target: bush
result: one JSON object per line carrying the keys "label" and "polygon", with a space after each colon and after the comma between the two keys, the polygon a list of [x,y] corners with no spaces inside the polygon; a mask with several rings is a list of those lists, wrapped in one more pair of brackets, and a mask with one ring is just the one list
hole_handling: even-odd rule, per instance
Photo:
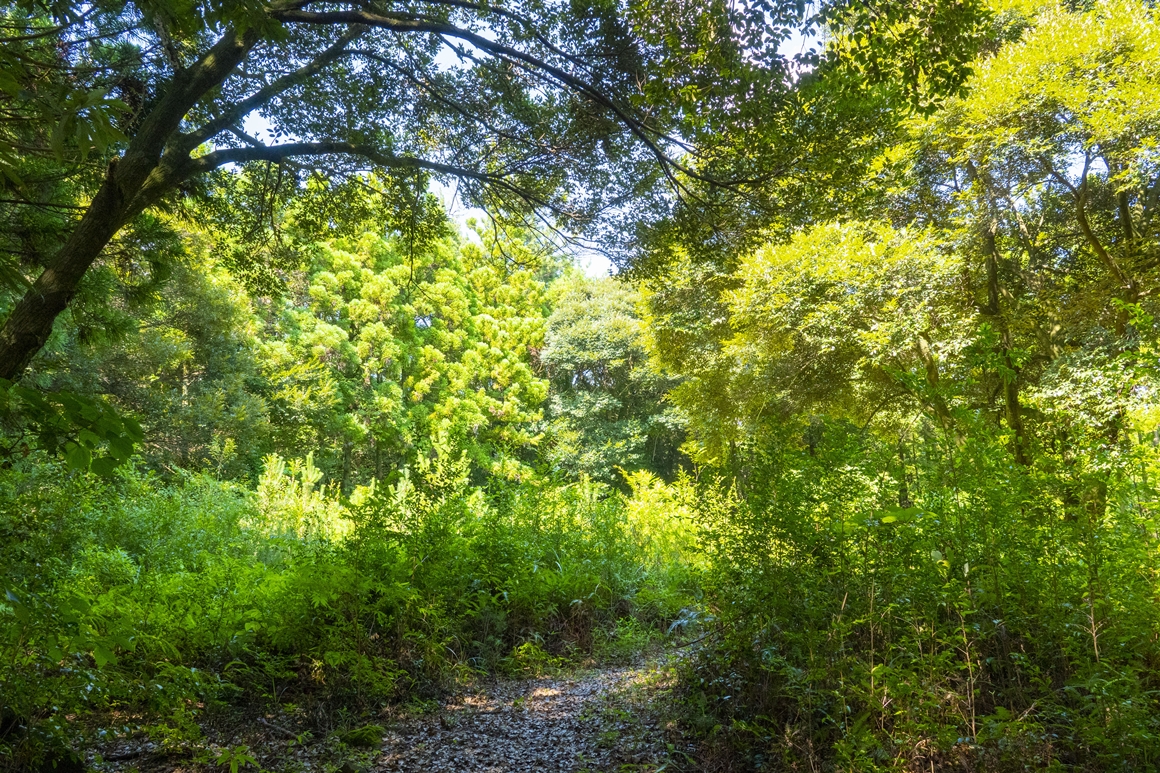
{"label": "bush", "polygon": [[468,487],[464,465],[438,462],[384,490],[360,489],[345,503],[317,487],[313,466],[269,459],[257,493],[195,474],[171,482],[127,468],[111,483],[38,460],[0,475],[0,552],[6,599],[0,607],[0,683],[5,722],[0,748],[8,765],[31,765],[52,746],[78,741],[62,718],[117,709],[150,716],[154,735],[176,745],[196,737],[198,708],[250,701],[263,705],[291,698],[336,702],[359,710],[432,692],[464,672],[540,669],[568,658],[611,652],[607,643],[626,637],[643,642],[693,601],[697,570],[671,561],[687,545],[687,523],[667,517],[654,480],[629,498],[599,484],[493,481],[487,489]]}
{"label": "bush", "polygon": [[[1080,462],[1052,468],[1050,456],[1029,469],[1013,463],[1005,445],[978,430],[961,444],[932,434],[916,436],[906,456],[914,465],[899,473],[896,449],[839,421],[813,427],[810,447],[791,429],[753,458],[747,490],[704,477],[695,506],[713,562],[706,578],[706,605],[717,616],[704,643],[682,664],[687,726],[705,739],[705,755],[726,760],[731,769],[900,770],[962,767],[987,770],[1074,769],[1097,771],[1152,769],[1160,757],[1160,688],[1154,665],[1160,661],[1153,569],[1157,533],[1151,488],[1156,452],[1148,445],[1103,474],[1115,484],[1104,492],[1078,473]],[[1088,450],[1074,445],[1067,452],[1080,461]],[[900,507],[900,490],[914,501]]]}

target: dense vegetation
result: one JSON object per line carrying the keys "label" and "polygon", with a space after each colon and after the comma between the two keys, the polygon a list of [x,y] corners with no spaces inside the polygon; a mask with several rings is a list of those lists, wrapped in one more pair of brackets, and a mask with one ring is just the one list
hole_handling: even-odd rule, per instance
{"label": "dense vegetation", "polygon": [[[1160,283],[1160,12],[1143,0],[776,4],[651,3],[483,4],[431,1],[412,3],[1,4],[0,227],[0,454],[0,768],[69,766],[75,749],[136,730],[208,767],[199,723],[216,714],[291,706],[321,732],[354,726],[388,704],[419,700],[479,673],[523,674],[566,663],[628,659],[661,642],[680,642],[670,719],[693,751],[669,764],[701,770],[1147,770],[1160,766],[1160,414],[1155,293]],[[625,271],[595,280],[572,266],[570,247],[600,243]],[[484,217],[460,221],[433,192],[432,179],[458,178]],[[269,127],[255,139],[240,121],[258,109]],[[792,29],[807,34],[798,57],[781,53]]]}
{"label": "dense vegetation", "polygon": [[996,50],[980,60],[964,94],[929,115],[902,122],[866,183],[872,192],[854,218],[804,226],[726,267],[688,259],[651,289],[649,327],[657,360],[683,380],[670,395],[688,418],[704,473],[696,496],[711,564],[705,603],[715,641],[684,666],[693,715],[719,765],[799,769],[930,768],[1144,770],[1158,765],[1156,552],[1157,448],[1155,313],[1157,242],[1158,19],[1150,6],[1104,2],[1086,10],[1011,8],[994,18],[1001,32]]}

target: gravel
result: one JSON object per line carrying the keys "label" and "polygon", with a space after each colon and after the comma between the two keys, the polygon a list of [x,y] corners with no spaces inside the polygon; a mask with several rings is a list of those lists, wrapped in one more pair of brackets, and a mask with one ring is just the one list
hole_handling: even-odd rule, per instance
{"label": "gravel", "polygon": [[649,679],[644,669],[600,669],[563,677],[494,682],[473,693],[456,696],[435,713],[404,718],[386,732],[382,754],[373,762],[373,770],[385,773],[417,773],[421,771],[454,771],[458,773],[514,773],[526,771],[595,771],[618,770],[627,765],[639,770],[652,770],[664,746],[660,731],[634,698],[648,688]]}

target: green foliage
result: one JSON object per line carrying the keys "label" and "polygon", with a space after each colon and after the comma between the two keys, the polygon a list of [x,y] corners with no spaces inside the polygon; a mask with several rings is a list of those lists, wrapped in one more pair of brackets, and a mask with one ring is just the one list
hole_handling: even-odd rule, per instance
{"label": "green foliage", "polygon": [[[73,318],[61,328],[26,383],[51,391],[66,391],[76,394],[104,394],[104,399],[139,422],[148,441],[140,450],[147,464],[160,469],[211,470],[225,478],[254,477],[261,469],[263,455],[273,450],[268,406],[258,356],[260,323],[251,300],[237,281],[207,255],[203,239],[196,233],[185,233],[186,247],[171,265],[167,278],[137,303],[131,329],[116,335],[86,335],[87,322]],[[121,306],[114,297],[93,297],[93,306]]]}
{"label": "green foliage", "polygon": [[[143,711],[155,741],[167,743],[197,742],[195,718],[228,702],[333,701],[356,711],[411,697],[471,671],[534,668],[590,653],[626,624],[661,633],[692,599],[696,575],[672,562],[671,551],[689,525],[673,518],[653,500],[627,497],[592,484],[558,488],[544,482],[492,482],[486,490],[468,485],[465,461],[436,460],[390,487],[361,491],[348,505],[311,486],[319,474],[311,465],[271,460],[257,493],[195,474],[171,484],[125,467],[111,480],[68,474],[60,464],[35,456],[0,475],[0,557],[6,592],[0,607],[0,708],[19,725],[0,741],[6,765],[37,759],[48,743],[74,744],[85,740],[67,718],[79,712]],[[247,749],[228,749],[215,764],[225,767],[253,765]]]}
{"label": "green foliage", "polygon": [[340,740],[349,745],[359,747],[377,747],[381,746],[385,729],[380,725],[371,724],[345,731],[338,734]]}
{"label": "green foliage", "polygon": [[[1138,506],[1157,456],[1151,447],[1138,449],[1138,463],[1119,466],[1106,511],[1096,514],[1084,492],[1092,479],[1074,468],[1041,469],[1030,475],[1013,465],[996,432],[977,426],[963,445],[942,438],[929,427],[901,441],[865,435],[844,421],[818,421],[786,427],[776,441],[767,434],[762,451],[752,451],[745,496],[707,482],[696,506],[712,561],[707,594],[718,617],[709,626],[717,637],[686,664],[690,724],[724,729],[708,745],[743,766],[795,765],[876,770],[891,763],[940,766],[947,757],[967,760],[972,767],[1007,770],[1051,758],[1083,770],[1147,769],[1160,751],[1154,686],[1146,664],[1155,657],[1152,582],[1142,570],[1156,546],[1140,536],[1153,527],[1154,511]],[[898,507],[902,492],[915,505]]]}
{"label": "green foliage", "polygon": [[236,773],[240,770],[250,766],[259,767],[256,759],[249,754],[250,750],[248,746],[242,745],[223,750],[213,761],[215,765],[222,767],[228,767],[230,773]]}
{"label": "green foliage", "polygon": [[514,677],[520,678],[537,677],[552,673],[557,672],[564,663],[564,659],[552,656],[534,641],[527,641],[512,650],[510,656],[502,659],[500,665],[504,672]]}
{"label": "green foliage", "polygon": [[670,394],[690,418],[699,440],[694,452],[702,460],[728,461],[730,445],[768,430],[774,432],[788,414],[818,410],[865,421],[879,411],[910,398],[913,381],[899,376],[923,367],[918,347],[935,337],[938,356],[944,347],[960,347],[969,323],[945,313],[946,305],[954,300],[959,279],[957,267],[928,233],[908,233],[866,223],[828,224],[799,233],[788,244],[770,245],[746,257],[713,302],[729,327],[699,328],[667,315],[669,309],[695,303],[706,287],[695,274],[685,281],[667,283],[650,293],[651,344],[657,363],[685,378]]}
{"label": "green foliage", "polygon": [[[199,723],[233,706],[265,711],[284,701],[344,710],[339,742],[375,746],[384,731],[367,720],[390,701],[430,708],[439,689],[481,673],[538,676],[590,658],[622,663],[680,633],[678,712],[707,770],[1149,770],[1160,766],[1157,582],[1160,418],[1157,329],[1160,247],[1160,18],[1152,4],[1123,0],[1064,5],[1030,0],[851,3],[603,3],[483,5],[432,2],[421,20],[488,34],[451,66],[437,56],[448,39],[363,25],[339,32],[299,7],[219,3],[5,5],[0,90],[0,240],[0,313],[50,263],[157,98],[227,27],[255,41],[243,64],[174,120],[187,130],[243,101],[256,77],[306,68],[269,84],[260,102],[273,139],[325,140],[293,147],[319,163],[268,163],[248,136],[197,135],[195,158],[258,158],[258,163],[172,184],[86,264],[55,333],[20,383],[0,382],[4,458],[0,488],[0,768],[74,763],[88,728],[128,716],[164,750],[193,749],[195,762],[238,773],[259,763],[249,746],[205,747]],[[654,250],[629,279],[585,280],[520,215],[597,229],[628,220],[616,243]],[[489,205],[490,228],[456,233],[430,183],[455,166],[468,203]],[[826,46],[789,59],[780,49],[793,30],[825,29]],[[330,158],[349,143],[375,148],[374,172]],[[171,137],[161,178],[182,164]],[[666,170],[680,197],[655,193]]]}
{"label": "green foliage", "polygon": [[391,476],[423,454],[462,448],[483,471],[498,472],[512,464],[511,453],[532,441],[528,429],[547,387],[532,371],[529,352],[542,344],[544,288],[532,271],[499,266],[475,244],[442,241],[412,254],[406,244],[368,235],[321,245],[300,286],[272,322],[271,340],[263,346],[261,361],[269,382],[278,389],[269,397],[282,448],[317,447],[321,461],[348,490],[353,481]]}
{"label": "green foliage", "polygon": [[920,112],[932,112],[946,97],[962,93],[986,30],[989,13],[985,3],[973,0],[885,2],[846,0],[827,6],[821,15],[836,34],[828,42],[824,66],[849,72],[846,83],[857,83],[861,88],[885,86],[898,94],[902,103]]}
{"label": "green foliage", "polygon": [[35,447],[52,454],[61,453],[70,469],[85,472],[89,470],[106,477],[134,454],[134,445],[144,440],[141,427],[133,418],[121,415],[102,400],[69,392],[44,393],[0,378],[0,419],[9,438],[10,446],[3,451],[5,456],[27,455]]}
{"label": "green foliage", "polygon": [[998,9],[1012,28],[976,66],[969,90],[920,120],[873,165],[871,218],[811,225],[743,257],[732,268],[677,253],[674,273],[648,283],[649,346],[659,365],[683,382],[669,395],[690,417],[690,454],[704,465],[691,506],[707,556],[705,642],[683,666],[686,721],[707,759],[730,769],[986,769],[1136,770],[1153,768],[1160,753],[1160,703],[1150,664],[1157,658],[1154,596],[1156,421],[1154,262],[1156,252],[1153,93],[1155,9],[1135,3],[1099,3],[1084,11],[1013,3]]}
{"label": "green foliage", "polygon": [[[526,243],[452,238],[444,212],[438,208],[416,235],[403,224],[386,236],[353,213],[333,241],[310,241],[309,222],[287,224],[286,246],[299,256],[283,267],[264,267],[283,289],[273,300],[252,296],[244,288],[253,278],[234,276],[212,252],[222,245],[188,221],[170,221],[185,244],[169,265],[169,274],[136,303],[130,332],[93,336],[76,308],[35,367],[28,384],[75,394],[104,392],[116,407],[137,417],[150,439],[144,459],[153,468],[211,471],[224,478],[255,480],[269,452],[292,458],[309,449],[322,473],[348,495],[356,485],[395,479],[402,467],[438,450],[467,450],[479,474],[525,474],[547,385],[533,370],[533,354],[541,348],[551,275]],[[125,319],[114,290],[93,291],[92,315]],[[365,212],[381,212],[382,197],[364,196]]]}
{"label": "green foliage", "polygon": [[610,483],[619,480],[617,469],[645,468],[671,478],[680,462],[678,448],[682,439],[682,418],[661,403],[670,383],[649,366],[641,320],[637,316],[638,295],[631,288],[613,279],[592,280],[573,275],[560,279],[553,286],[554,302],[539,360],[551,385],[544,433],[545,455],[554,468],[574,478],[581,474]]}

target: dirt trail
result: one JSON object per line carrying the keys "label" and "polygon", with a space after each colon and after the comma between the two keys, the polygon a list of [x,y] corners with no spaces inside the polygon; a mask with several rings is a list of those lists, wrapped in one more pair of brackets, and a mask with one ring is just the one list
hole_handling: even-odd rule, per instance
{"label": "dirt trail", "polygon": [[665,747],[661,731],[647,710],[647,702],[657,683],[646,668],[622,668],[582,672],[566,676],[495,682],[449,700],[440,711],[424,716],[403,718],[386,733],[382,752],[373,763],[374,771],[408,773],[451,771],[458,773],[514,773],[528,771],[569,771],[654,770]]}

